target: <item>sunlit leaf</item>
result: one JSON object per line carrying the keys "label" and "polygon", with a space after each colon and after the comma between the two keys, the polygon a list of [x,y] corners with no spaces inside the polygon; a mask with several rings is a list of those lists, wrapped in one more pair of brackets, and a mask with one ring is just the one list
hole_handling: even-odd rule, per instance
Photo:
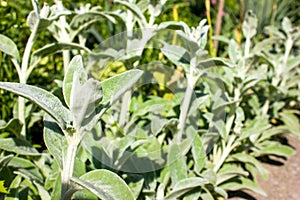
{"label": "sunlit leaf", "polygon": [[134,198],[133,194],[130,189],[124,181],[119,176],[112,172],[107,170],[101,169],[99,170],[94,170],[87,173],[82,176],[78,179],[73,177],[72,180],[73,182],[86,189],[98,196],[100,199],[111,200],[124,200],[122,199],[130,200],[134,200]]}

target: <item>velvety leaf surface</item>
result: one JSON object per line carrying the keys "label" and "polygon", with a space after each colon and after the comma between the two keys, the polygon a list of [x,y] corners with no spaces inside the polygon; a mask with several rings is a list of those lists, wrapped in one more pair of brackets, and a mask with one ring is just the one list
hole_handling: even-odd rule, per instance
{"label": "velvety leaf surface", "polygon": [[29,85],[18,83],[4,82],[0,82],[0,88],[7,90],[21,96],[26,98],[35,103],[39,106],[44,110],[58,122],[61,127],[61,128],[65,129],[66,125],[67,120],[68,121],[70,114],[69,116],[69,111],[65,108],[59,99],[51,93],[47,91],[37,87]]}
{"label": "velvety leaf surface", "polygon": [[99,197],[99,198],[107,200],[124,200],[122,199],[130,200],[134,200],[134,196],[130,189],[124,181],[119,176],[112,172],[107,170],[101,169],[99,170],[94,170],[87,173],[82,176],[78,179],[79,178],[72,178],[72,181],[86,189],[87,189]]}

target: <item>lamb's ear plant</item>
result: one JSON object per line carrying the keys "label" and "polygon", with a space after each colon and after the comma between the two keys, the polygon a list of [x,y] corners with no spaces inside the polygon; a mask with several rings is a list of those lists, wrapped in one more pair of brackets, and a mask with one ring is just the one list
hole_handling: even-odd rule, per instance
{"label": "lamb's ear plant", "polygon": [[[89,52],[88,48],[72,43],[66,41],[54,44],[48,44],[43,47],[32,52],[33,47],[40,33],[46,30],[59,18],[71,13],[65,10],[54,9],[53,6],[51,8],[46,2],[40,9],[38,2],[34,0],[32,0],[33,11],[30,12],[27,18],[27,23],[30,29],[31,33],[27,41],[24,51],[23,55],[21,57],[17,45],[11,39],[5,36],[0,34],[0,50],[7,54],[11,57],[11,60],[15,67],[19,78],[19,83],[26,84],[32,72],[38,65],[42,58],[48,55],[64,49],[76,49],[83,50]],[[18,114],[17,118],[18,118],[22,127],[21,131],[18,135],[23,138],[26,138],[26,131],[27,127],[26,122],[26,114],[25,99],[22,97],[18,97],[18,107],[17,105]]]}
{"label": "lamb's ear plant", "polygon": [[[37,87],[20,83],[0,82],[0,88],[10,91],[18,95],[28,99],[40,106],[54,121],[49,121],[45,118],[45,135],[52,131],[55,134],[62,132],[64,142],[61,143],[57,140],[50,141],[46,138],[46,144],[49,150],[57,160],[61,169],[61,199],[70,199],[75,190],[86,189],[93,193],[100,198],[107,199],[134,199],[131,191],[123,180],[112,172],[105,170],[99,170],[91,171],[79,177],[73,177],[73,173],[77,149],[81,141],[85,134],[89,134],[92,129],[98,122],[105,111],[128,89],[135,83],[142,74],[141,70],[131,70],[106,80],[101,83],[92,78],[88,79],[88,76],[83,67],[83,63],[80,56],[76,56],[71,61],[63,82],[63,87],[64,101],[68,107],[67,109],[58,98],[49,92]],[[119,187],[113,187],[116,183]],[[63,147],[65,143],[66,149]]]}

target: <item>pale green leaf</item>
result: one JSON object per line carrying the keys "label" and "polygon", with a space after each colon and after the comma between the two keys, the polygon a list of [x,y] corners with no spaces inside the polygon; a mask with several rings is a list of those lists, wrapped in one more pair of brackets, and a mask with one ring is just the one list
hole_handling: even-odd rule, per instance
{"label": "pale green leaf", "polygon": [[21,96],[26,98],[35,103],[39,106],[44,110],[58,122],[62,129],[66,129],[66,124],[69,120],[69,110],[66,109],[58,98],[51,93],[47,91],[37,87],[29,85],[18,83],[4,82],[0,82],[0,88],[7,90]]}
{"label": "pale green leaf", "polygon": [[123,179],[122,180],[119,176],[112,172],[104,169],[99,169],[101,170],[94,170],[87,173],[80,177],[79,179],[74,177],[71,179],[73,182],[86,189],[98,196],[100,199],[111,200],[134,200],[134,196],[132,192],[128,186]]}
{"label": "pale green leaf", "polygon": [[39,156],[40,154],[28,141],[16,138],[0,138],[0,149],[10,152],[13,152],[17,154],[24,155]]}
{"label": "pale green leaf", "polygon": [[20,57],[18,49],[15,43],[9,38],[4,35],[0,34],[0,51],[1,51],[13,57],[14,58],[19,62],[20,62]]}
{"label": "pale green leaf", "polygon": [[245,37],[246,36],[247,38],[251,38],[256,35],[257,31],[257,26],[258,22],[257,18],[253,12],[254,11],[250,11],[246,12],[245,18],[242,26],[242,30]]}
{"label": "pale green leaf", "polygon": [[49,194],[45,188],[38,183],[34,181],[34,183],[38,190],[40,198],[42,199],[40,200],[51,200],[50,194]]}
{"label": "pale green leaf", "polygon": [[76,43],[71,43],[58,42],[54,43],[48,44],[37,50],[32,53],[32,57],[31,60],[30,65],[36,65],[43,57],[65,50],[83,50],[89,53],[90,51],[87,47],[80,45]]}
{"label": "pale green leaf", "polygon": [[193,142],[192,141],[192,145],[191,152],[192,150],[193,159],[195,163],[194,166],[194,170],[199,173],[203,168],[205,165],[206,157],[206,153],[203,147],[202,139],[201,138],[198,134],[192,127],[188,127],[186,131],[189,138],[191,138]]}
{"label": "pale green leaf", "polygon": [[71,41],[83,30],[92,24],[102,19],[104,20],[108,20],[113,23],[116,23],[116,20],[110,15],[108,13],[96,11],[89,11],[81,14],[78,14],[73,17],[71,22],[70,23],[71,30],[70,39]]}
{"label": "pale green leaf", "polygon": [[233,180],[229,182],[225,183],[219,186],[223,189],[227,191],[234,191],[246,189],[247,190],[251,190],[255,192],[264,196],[266,196],[266,194],[258,185],[258,184],[249,179],[245,178],[238,178],[240,179]]}
{"label": "pale green leaf", "polygon": [[181,145],[176,144],[172,144],[168,155],[168,164],[171,180],[172,178],[172,182],[173,186],[175,184],[179,181],[183,179],[187,178],[187,171],[186,156],[187,151],[189,151],[192,140],[188,139],[181,143]]}
{"label": "pale green leaf", "polygon": [[59,127],[51,117],[46,115],[44,118],[44,133],[43,135],[45,144],[47,148],[50,153],[56,160],[61,168],[63,167],[63,157],[62,159],[63,153],[63,148],[66,147],[67,143],[66,140],[62,134],[60,129]]}
{"label": "pale green leaf", "polygon": [[9,196],[6,197],[5,200],[19,200],[19,191],[21,190],[20,185],[22,180],[22,176],[21,175],[17,175],[13,180],[10,185],[9,188]]}
{"label": "pale green leaf", "polygon": [[167,200],[172,200],[177,198],[183,195],[193,189],[197,187],[200,187],[206,184],[208,184],[208,181],[202,178],[198,177],[193,177],[189,178],[186,178],[179,181],[175,184],[173,189],[169,195],[164,198]]}
{"label": "pale green leaf", "polygon": [[79,54],[78,56],[75,56],[70,62],[63,80],[63,88],[62,88],[65,101],[65,102],[70,108],[70,103],[71,93],[73,85],[73,81],[75,72],[76,72],[83,83],[87,82],[88,76],[84,68],[82,58]]}
{"label": "pale green leaf", "polygon": [[14,168],[16,174],[17,172],[20,174],[24,177],[26,177],[32,180],[34,180],[38,182],[43,182],[44,177],[43,176],[40,171],[36,166],[35,164],[30,161],[30,160],[19,157],[16,157],[12,158],[8,165],[10,167]]}
{"label": "pale green leaf", "polygon": [[267,179],[268,175],[267,171],[261,164],[257,159],[252,156],[245,153],[236,153],[238,154],[234,154],[232,157],[237,160],[243,163],[249,163],[256,167],[257,169],[260,173],[264,179]]}
{"label": "pale green leaf", "polygon": [[101,103],[103,105],[107,105],[107,104],[111,105],[117,100],[121,97],[122,94],[132,87],[135,82],[142,76],[143,72],[143,71],[137,69],[133,69],[117,75],[105,80],[101,83],[103,91],[103,99]]}

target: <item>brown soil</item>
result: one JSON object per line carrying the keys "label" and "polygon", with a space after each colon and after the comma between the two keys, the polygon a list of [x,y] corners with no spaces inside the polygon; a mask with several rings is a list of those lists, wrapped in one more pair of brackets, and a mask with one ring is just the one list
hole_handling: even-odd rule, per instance
{"label": "brown soil", "polygon": [[248,191],[242,191],[231,193],[229,200],[246,200],[244,199],[251,200],[300,200],[300,141],[288,135],[287,139],[289,145],[296,149],[296,154],[290,156],[287,160],[277,159],[271,162],[267,163],[263,163],[263,165],[269,172],[269,176],[268,180],[264,180],[260,177],[258,177],[258,182],[261,187],[266,193],[267,197],[262,196]]}

